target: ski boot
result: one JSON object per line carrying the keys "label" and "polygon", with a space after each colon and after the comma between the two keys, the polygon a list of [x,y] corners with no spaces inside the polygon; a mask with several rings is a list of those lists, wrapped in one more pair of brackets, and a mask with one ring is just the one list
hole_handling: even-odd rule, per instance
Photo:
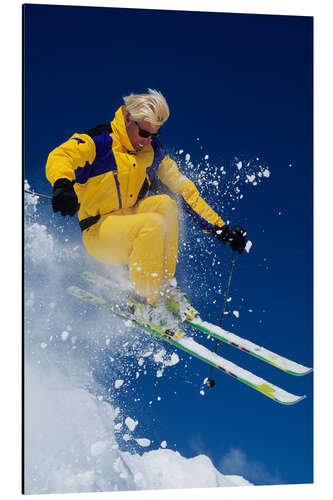
{"label": "ski boot", "polygon": [[161,294],[164,298],[167,306],[175,315],[179,317],[182,322],[183,322],[187,319],[191,320],[192,319],[199,315],[198,311],[191,305],[185,293],[178,287],[175,279],[173,279],[164,286],[162,290]]}
{"label": "ski boot", "polygon": [[165,305],[164,300],[160,298],[155,304],[150,304],[140,297],[131,293],[127,298],[127,309],[133,317],[133,319],[139,323],[147,325],[165,336],[173,338],[180,339],[185,333],[180,327],[179,329],[178,321]]}

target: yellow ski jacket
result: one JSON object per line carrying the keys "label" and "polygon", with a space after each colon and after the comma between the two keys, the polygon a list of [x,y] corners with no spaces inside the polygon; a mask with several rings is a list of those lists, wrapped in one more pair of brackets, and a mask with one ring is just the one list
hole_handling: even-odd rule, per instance
{"label": "yellow ski jacket", "polygon": [[121,106],[117,111],[112,122],[106,125],[101,125],[84,133],[74,133],[71,138],[56,148],[49,154],[46,166],[46,177],[52,185],[60,178],[65,178],[73,182],[80,206],[78,216],[80,220],[91,216],[102,215],[132,207],[140,200],[148,195],[149,188],[156,177],[174,193],[182,196],[185,207],[191,216],[199,223],[203,230],[211,232],[213,226],[223,226],[224,222],[218,215],[201,197],[195,185],[179,171],[176,163],[169,155],[157,139],[152,141],[150,145],[138,152],[134,151],[126,130],[124,119],[125,107]]}

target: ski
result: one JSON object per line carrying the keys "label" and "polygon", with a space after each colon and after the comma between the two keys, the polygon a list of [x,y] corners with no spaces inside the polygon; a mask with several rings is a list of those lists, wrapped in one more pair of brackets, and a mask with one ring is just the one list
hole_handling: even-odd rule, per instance
{"label": "ski", "polygon": [[[300,376],[308,374],[312,372],[312,368],[304,366],[269,350],[233,333],[223,329],[220,327],[197,317],[191,320],[187,319],[184,323],[202,332],[241,350],[291,375]],[[121,290],[121,286],[117,281],[97,275],[88,271],[84,271],[80,276],[87,280],[102,287],[108,287],[114,290],[117,289]]]}
{"label": "ski", "polygon": [[312,372],[312,368],[307,367],[282,356],[271,351],[248,340],[238,336],[233,333],[223,329],[218,326],[202,320],[199,318],[193,318],[195,319],[185,321],[186,324],[195,328],[243,351],[291,375],[300,376],[308,374]]}
{"label": "ski", "polygon": [[235,364],[212,352],[208,349],[200,344],[195,342],[193,338],[185,334],[180,338],[175,338],[162,333],[149,326],[137,322],[125,308],[118,304],[114,303],[92,293],[75,286],[71,286],[66,289],[71,295],[83,301],[95,306],[99,306],[107,309],[125,321],[129,321],[139,328],[161,339],[197,358],[245,384],[276,402],[287,405],[297,404],[307,396],[297,396],[286,391],[257,376]]}

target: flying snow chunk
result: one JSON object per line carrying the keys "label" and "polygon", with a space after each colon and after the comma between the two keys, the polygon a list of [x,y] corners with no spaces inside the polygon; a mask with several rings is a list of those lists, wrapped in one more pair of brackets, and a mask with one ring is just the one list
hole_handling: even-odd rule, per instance
{"label": "flying snow chunk", "polygon": [[[24,200],[27,205],[31,206],[34,213],[36,212],[37,208],[38,198],[37,196],[26,193],[24,195]],[[27,190],[31,190],[31,188],[27,180],[24,180],[24,189]]]}
{"label": "flying snow chunk", "polygon": [[236,163],[236,167],[238,168],[239,171],[241,169],[243,165],[242,166],[242,161],[238,161],[240,162]]}
{"label": "flying snow chunk", "polygon": [[143,438],[138,438],[140,439],[135,439],[135,440],[139,445],[139,446],[143,447],[147,447],[150,446],[151,442],[149,439]]}
{"label": "flying snow chunk", "polygon": [[68,339],[69,333],[70,332],[64,331],[61,333],[61,338],[64,342]]}
{"label": "flying snow chunk", "polygon": [[271,174],[269,170],[267,169],[266,168],[263,172],[263,176],[267,178],[270,177]]}
{"label": "flying snow chunk", "polygon": [[245,251],[248,253],[249,253],[252,246],[252,242],[249,240],[248,240],[245,247]]}
{"label": "flying snow chunk", "polygon": [[164,361],[164,356],[166,352],[165,349],[161,349],[158,353],[154,354],[154,361],[157,363],[163,363]]}
{"label": "flying snow chunk", "polygon": [[132,418],[128,417],[125,419],[125,423],[127,427],[128,427],[130,431],[134,431],[134,430],[138,424],[138,421],[134,421]]}
{"label": "flying snow chunk", "polygon": [[166,352],[164,348],[158,352],[158,353],[154,355],[154,361],[157,363],[161,363],[163,364],[163,368],[167,366],[173,366],[177,364],[180,360],[178,354],[176,353],[172,353],[170,357],[165,356]]}
{"label": "flying snow chunk", "polygon": [[91,455],[95,457],[100,455],[104,453],[107,447],[105,442],[103,441],[98,441],[91,445],[90,450]]}
{"label": "flying snow chunk", "polygon": [[123,385],[124,381],[124,380],[116,380],[114,385],[117,390],[119,388]]}
{"label": "flying snow chunk", "polygon": [[207,160],[209,159],[209,155],[205,155],[204,159]]}
{"label": "flying snow chunk", "polygon": [[250,183],[252,183],[255,179],[255,174],[251,175],[246,175],[247,178]]}
{"label": "flying snow chunk", "polygon": [[191,157],[190,154],[187,153],[185,156],[185,161],[188,163],[189,162]]}
{"label": "flying snow chunk", "polygon": [[166,448],[167,447],[167,443],[165,440],[161,442],[160,447],[162,448]]}
{"label": "flying snow chunk", "polygon": [[236,311],[233,311],[234,316],[237,318],[239,318],[239,311],[235,310]]}
{"label": "flying snow chunk", "polygon": [[179,361],[179,356],[175,353],[174,352],[171,356],[170,360],[166,362],[165,363],[166,366],[172,366],[176,365]]}

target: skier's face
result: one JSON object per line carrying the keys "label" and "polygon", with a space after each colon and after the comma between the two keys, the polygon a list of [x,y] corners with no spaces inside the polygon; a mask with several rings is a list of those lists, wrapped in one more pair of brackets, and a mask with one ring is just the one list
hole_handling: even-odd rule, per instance
{"label": "skier's face", "polygon": [[129,114],[125,114],[125,123],[128,135],[131,142],[133,146],[136,151],[140,151],[146,146],[150,144],[152,140],[156,137],[159,131],[159,127],[155,127],[145,120],[140,122],[137,122],[132,119]]}

